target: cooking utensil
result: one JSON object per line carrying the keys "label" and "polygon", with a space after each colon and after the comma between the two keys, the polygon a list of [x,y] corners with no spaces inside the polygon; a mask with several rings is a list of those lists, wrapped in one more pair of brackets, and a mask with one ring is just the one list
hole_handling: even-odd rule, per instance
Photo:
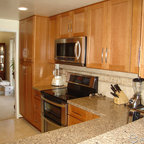
{"label": "cooking utensil", "polygon": [[115,84],[114,86],[117,91],[120,92],[121,90],[118,84]]}
{"label": "cooking utensil", "polygon": [[115,87],[111,84],[111,88],[114,93],[116,93],[116,91]]}
{"label": "cooking utensil", "polygon": [[117,95],[114,93],[110,92],[114,97],[118,97],[119,99],[118,95]]}

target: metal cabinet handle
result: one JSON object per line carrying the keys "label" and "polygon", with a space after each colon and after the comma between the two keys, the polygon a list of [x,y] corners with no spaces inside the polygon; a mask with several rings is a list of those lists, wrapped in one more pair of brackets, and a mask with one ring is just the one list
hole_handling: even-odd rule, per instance
{"label": "metal cabinet handle", "polygon": [[138,68],[140,68],[140,57],[141,49],[141,45],[139,48],[138,61]]}
{"label": "metal cabinet handle", "polygon": [[71,26],[71,33],[72,31],[72,23],[70,24]]}
{"label": "metal cabinet handle", "polygon": [[68,25],[68,33],[70,31],[69,24]]}
{"label": "metal cabinet handle", "polygon": [[102,64],[103,62],[103,47],[102,49],[101,60]]}
{"label": "metal cabinet handle", "polygon": [[106,47],[105,59],[105,63],[107,63],[108,51]]}
{"label": "metal cabinet handle", "polygon": [[[81,46],[79,41],[78,40],[75,44],[75,54],[77,61],[80,57],[81,53]],[[79,53],[77,55],[77,48],[79,48]]]}
{"label": "metal cabinet handle", "polygon": [[22,66],[23,70],[25,70],[27,68],[24,66]]}

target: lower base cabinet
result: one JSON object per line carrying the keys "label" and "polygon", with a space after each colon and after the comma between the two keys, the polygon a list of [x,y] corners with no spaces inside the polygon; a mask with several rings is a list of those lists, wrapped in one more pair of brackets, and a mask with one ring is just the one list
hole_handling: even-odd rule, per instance
{"label": "lower base cabinet", "polygon": [[34,95],[33,99],[34,98],[33,102],[34,100],[34,106],[33,104],[34,108],[33,106],[34,114],[33,125],[41,131],[41,93],[38,91],[34,90],[34,94],[33,97]]}
{"label": "lower base cabinet", "polygon": [[68,126],[80,123],[86,121],[94,119],[99,118],[99,116],[92,113],[84,110],[75,106],[74,106],[70,104],[68,106]]}

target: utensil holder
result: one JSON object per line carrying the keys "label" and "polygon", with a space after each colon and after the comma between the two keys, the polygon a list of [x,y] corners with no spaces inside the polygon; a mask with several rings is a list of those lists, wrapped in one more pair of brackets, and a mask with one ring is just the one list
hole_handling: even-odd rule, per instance
{"label": "utensil holder", "polygon": [[124,92],[122,91],[118,92],[115,93],[119,96],[118,97],[114,97],[114,103],[120,105],[120,104],[124,104],[128,103],[128,99]]}

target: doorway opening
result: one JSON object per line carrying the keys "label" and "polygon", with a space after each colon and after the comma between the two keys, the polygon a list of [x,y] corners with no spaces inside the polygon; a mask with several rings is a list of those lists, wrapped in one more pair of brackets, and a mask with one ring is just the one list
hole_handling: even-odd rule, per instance
{"label": "doorway opening", "polygon": [[15,91],[15,84],[16,86],[15,79],[15,66],[16,42],[16,33],[14,32],[0,32],[0,121],[12,118],[16,117],[15,116],[15,98],[16,100]]}

